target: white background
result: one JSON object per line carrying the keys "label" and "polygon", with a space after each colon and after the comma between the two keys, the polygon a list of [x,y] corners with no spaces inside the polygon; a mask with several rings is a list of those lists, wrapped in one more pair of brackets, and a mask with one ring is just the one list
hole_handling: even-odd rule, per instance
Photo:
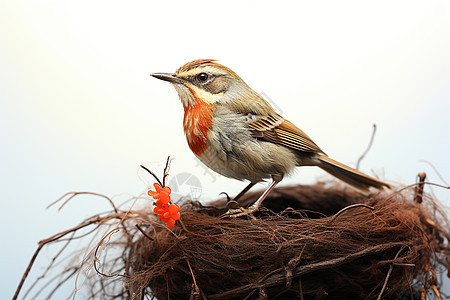
{"label": "white background", "polygon": [[[147,184],[138,177],[139,163],[164,161],[167,155],[174,156],[171,175],[183,172],[192,173],[202,181],[203,199],[215,199],[222,190],[234,195],[246,184],[204,173],[187,146],[182,130],[182,107],[171,85],[148,76],[153,72],[171,72],[188,61],[200,58],[214,58],[234,70],[257,92],[264,92],[281,110],[284,116],[308,133],[326,153],[339,161],[353,165],[368,143],[374,122],[378,127],[375,143],[360,167],[363,171],[380,176],[395,184],[412,184],[418,171],[426,171],[431,181],[442,183],[432,168],[421,160],[430,161],[446,180],[450,182],[450,98],[450,1],[336,1],[256,2],[98,1],[33,1],[1,0],[0,5],[0,118],[1,199],[3,210],[1,220],[0,299],[11,297],[39,240],[77,224],[87,217],[110,208],[101,200],[81,196],[58,213],[57,208],[44,209],[48,204],[69,191],[89,191],[114,196],[122,193],[136,195],[145,190]],[[323,177],[324,173],[313,168],[301,168],[283,184],[311,183]],[[47,262],[48,252],[44,250],[27,284],[34,280]],[[434,189],[440,199],[448,204],[449,192]]]}

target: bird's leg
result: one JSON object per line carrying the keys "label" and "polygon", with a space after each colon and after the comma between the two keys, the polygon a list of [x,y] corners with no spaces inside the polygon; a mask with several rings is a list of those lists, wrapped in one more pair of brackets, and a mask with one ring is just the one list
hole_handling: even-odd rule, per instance
{"label": "bird's leg", "polygon": [[256,183],[252,182],[251,182],[236,196],[235,197],[233,200],[233,201],[237,202],[243,195],[253,187]]}
{"label": "bird's leg", "polygon": [[249,190],[257,183],[250,182],[237,196],[233,199],[230,198],[227,193],[223,192],[219,193],[222,194],[224,194],[227,198],[227,202],[225,206],[219,209],[225,209],[227,210],[231,208],[235,208],[239,207],[238,200]]}
{"label": "bird's leg", "polygon": [[[224,217],[237,217],[246,215],[250,215],[259,209],[259,208],[261,204],[267,196],[272,190],[281,180],[282,179],[277,179],[273,178],[273,181],[260,197],[258,199],[255,203],[250,206],[251,207],[245,208],[241,207],[236,209],[232,209],[228,210],[225,214],[221,215]],[[246,189],[247,189],[251,188],[250,184]]]}

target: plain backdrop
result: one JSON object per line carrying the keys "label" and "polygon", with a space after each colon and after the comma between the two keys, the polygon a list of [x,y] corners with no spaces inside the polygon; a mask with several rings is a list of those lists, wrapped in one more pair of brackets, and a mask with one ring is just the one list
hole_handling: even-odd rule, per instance
{"label": "plain backdrop", "polygon": [[[173,157],[171,175],[187,174],[199,179],[202,200],[216,199],[221,191],[234,195],[247,184],[206,172],[189,150],[182,131],[183,110],[175,91],[169,84],[148,76],[154,72],[171,72],[188,61],[201,58],[214,58],[234,70],[256,91],[263,94],[288,119],[304,130],[329,156],[353,166],[368,144],[374,124],[378,125],[375,142],[359,168],[399,186],[414,183],[418,172],[426,171],[431,181],[443,184],[431,163],[446,181],[450,182],[450,1],[254,1],[250,2],[168,1],[37,1],[1,0],[0,5],[0,115],[1,203],[4,210],[1,219],[0,299],[11,297],[39,241],[77,224],[87,217],[109,209],[107,203],[92,197],[77,197],[61,211],[46,206],[63,194],[72,191],[90,191],[118,198],[141,194],[152,181],[139,171],[139,164],[144,163],[161,172],[161,164],[169,154]],[[311,183],[328,177],[321,170],[301,167],[281,184]],[[30,284],[48,262],[50,255],[45,248],[25,286]],[[435,187],[432,191],[448,206],[449,192]],[[69,294],[74,285],[72,281],[63,290]],[[183,192],[190,192],[192,185],[185,183]]]}

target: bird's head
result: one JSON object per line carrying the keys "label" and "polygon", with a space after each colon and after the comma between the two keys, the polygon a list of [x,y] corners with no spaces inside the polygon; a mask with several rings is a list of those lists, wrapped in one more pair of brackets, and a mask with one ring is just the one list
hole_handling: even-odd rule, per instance
{"label": "bird's head", "polygon": [[185,108],[193,107],[200,101],[212,104],[219,102],[232,102],[238,99],[245,99],[252,95],[256,94],[234,71],[210,59],[202,59],[189,62],[177,69],[175,73],[155,73],[150,75],[159,79],[167,81],[173,84]]}

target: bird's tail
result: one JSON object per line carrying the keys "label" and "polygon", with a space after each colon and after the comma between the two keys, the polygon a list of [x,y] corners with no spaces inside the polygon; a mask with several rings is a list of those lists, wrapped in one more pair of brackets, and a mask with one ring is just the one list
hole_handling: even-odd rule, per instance
{"label": "bird's tail", "polygon": [[327,172],[343,181],[347,183],[361,192],[365,194],[370,193],[369,188],[374,187],[381,190],[385,187],[390,188],[390,185],[382,181],[378,180],[350,167],[336,161],[324,155],[320,155],[318,158],[320,162],[318,166]]}

